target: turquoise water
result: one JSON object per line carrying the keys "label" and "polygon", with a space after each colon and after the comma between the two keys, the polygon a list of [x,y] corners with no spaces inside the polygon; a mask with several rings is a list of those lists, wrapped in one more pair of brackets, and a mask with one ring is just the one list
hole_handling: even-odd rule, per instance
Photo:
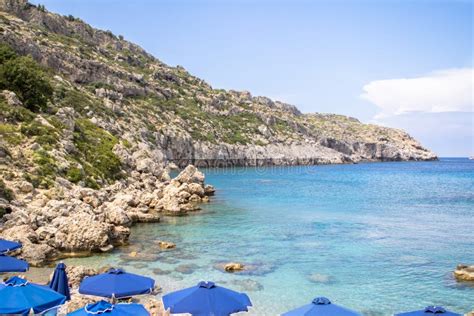
{"label": "turquoise water", "polygon": [[[327,296],[334,302],[362,312],[366,315],[390,315],[395,312],[418,309],[431,304],[442,305],[459,313],[474,309],[474,284],[457,283],[450,274],[458,263],[474,263],[474,162],[466,159],[443,159],[437,162],[377,163],[368,164],[271,168],[251,168],[206,170],[207,182],[217,186],[216,197],[197,214],[180,218],[165,218],[164,223],[139,225],[133,228],[130,246],[106,255],[67,261],[98,266],[106,264],[121,265],[129,271],[152,275],[166,292],[193,285],[200,280],[212,280],[249,294],[254,304],[251,315],[275,315],[309,302],[316,296]],[[245,263],[255,268],[248,273],[232,274],[221,272],[215,265],[223,261],[236,261]],[[177,250],[160,251],[153,243],[157,238],[177,243]],[[125,258],[132,251],[137,251],[142,258]]]}

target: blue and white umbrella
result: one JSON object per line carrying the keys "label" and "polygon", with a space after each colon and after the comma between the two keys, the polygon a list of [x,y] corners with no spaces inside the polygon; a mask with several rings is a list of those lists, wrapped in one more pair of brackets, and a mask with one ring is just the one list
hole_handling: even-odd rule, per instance
{"label": "blue and white umbrella", "polygon": [[200,315],[227,316],[233,313],[248,311],[248,307],[253,305],[247,295],[219,286],[212,282],[200,282],[195,286],[167,294],[162,299],[166,310],[170,310],[171,313],[189,313],[193,315]]}
{"label": "blue and white umbrella", "polygon": [[24,272],[28,270],[29,266],[27,262],[23,260],[8,256],[4,254],[0,254],[0,273],[11,272]]}
{"label": "blue and white umbrella", "polygon": [[82,308],[66,315],[68,316],[89,316],[93,315],[114,316],[148,316],[150,315],[143,305],[139,304],[111,304],[107,302],[103,301],[98,302],[93,304],[89,304]]}
{"label": "blue and white umbrella", "polygon": [[137,295],[148,294],[152,293],[156,282],[151,278],[135,274],[125,272],[124,270],[118,269],[111,269],[105,273],[85,278],[81,283],[79,289],[78,293],[110,298],[122,298]]}
{"label": "blue and white umbrella", "polygon": [[424,309],[415,311],[396,314],[396,316],[461,316],[461,314],[456,313],[448,311],[444,308],[441,306],[429,306]]}
{"label": "blue and white umbrella", "polygon": [[0,253],[6,253],[10,251],[16,250],[22,247],[21,243],[13,241],[11,241],[3,239],[0,238]]}
{"label": "blue and white umbrella", "polygon": [[284,316],[361,316],[361,314],[341,306],[334,304],[328,299],[324,297],[316,297],[311,303],[290,311],[281,315]]}

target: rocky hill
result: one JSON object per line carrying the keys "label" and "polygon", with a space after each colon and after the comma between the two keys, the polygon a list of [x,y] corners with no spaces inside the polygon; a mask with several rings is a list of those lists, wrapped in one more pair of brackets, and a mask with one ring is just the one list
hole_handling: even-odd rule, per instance
{"label": "rocky hill", "polygon": [[236,166],[350,163],[364,161],[434,160],[436,156],[403,131],[362,123],[353,118],[330,114],[303,114],[294,106],[244,92],[214,89],[204,81],[190,74],[182,66],[170,67],[135,45],[108,31],[96,30],[78,18],[50,13],[44,6],[34,6],[23,0],[0,0],[0,211],[4,213],[3,236],[21,239],[32,247],[24,247],[30,258],[42,255],[40,261],[56,250],[63,252],[109,250],[111,246],[126,241],[130,224],[139,221],[157,221],[159,212],[179,214],[196,209],[196,203],[208,200],[214,189],[204,185],[204,177],[199,171],[189,167],[178,178],[171,180],[168,173],[171,166]]}

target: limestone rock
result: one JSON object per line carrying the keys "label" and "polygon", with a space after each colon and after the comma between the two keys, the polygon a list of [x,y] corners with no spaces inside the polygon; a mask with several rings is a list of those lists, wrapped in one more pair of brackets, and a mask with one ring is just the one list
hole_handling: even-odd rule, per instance
{"label": "limestone rock", "polygon": [[171,249],[176,248],[176,244],[171,242],[165,241],[156,241],[156,242],[160,248],[161,249]]}
{"label": "limestone rock", "polygon": [[245,269],[245,265],[241,263],[233,262],[231,262],[224,265],[224,270],[227,272],[236,272],[241,271]]}
{"label": "limestone rock", "polygon": [[33,191],[34,189],[33,185],[29,182],[25,181],[22,181],[19,185],[19,190],[23,193],[29,193]]}
{"label": "limestone rock", "polygon": [[205,178],[203,173],[199,171],[196,167],[192,165],[188,165],[175,179],[181,183],[189,183],[187,184],[194,183],[201,184],[203,183]]}
{"label": "limestone rock", "polygon": [[24,105],[22,103],[14,92],[7,90],[3,90],[0,94],[1,95],[5,98],[6,101],[9,106],[20,106]]}
{"label": "limestone rock", "polygon": [[215,190],[214,186],[207,184],[206,184],[204,188],[204,192],[206,196],[212,196],[214,195],[216,190]]}
{"label": "limestone rock", "polygon": [[474,265],[469,266],[467,265],[458,265],[454,271],[453,273],[456,280],[461,281],[474,281]]}
{"label": "limestone rock", "polygon": [[308,278],[311,282],[318,283],[327,284],[332,282],[332,277],[328,275],[318,273],[314,273],[310,275],[309,274]]}

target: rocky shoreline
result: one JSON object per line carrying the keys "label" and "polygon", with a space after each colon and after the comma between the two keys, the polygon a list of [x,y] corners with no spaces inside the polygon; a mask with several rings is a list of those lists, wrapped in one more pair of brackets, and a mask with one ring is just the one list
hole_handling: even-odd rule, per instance
{"label": "rocky shoreline", "polygon": [[204,184],[204,174],[190,164],[173,179],[169,175],[169,168],[165,168],[157,175],[144,172],[133,172],[129,178],[98,190],[88,189],[71,183],[64,179],[58,179],[55,186],[48,190],[36,189],[24,182],[8,182],[9,186],[14,188],[16,199],[2,206],[7,210],[0,226],[0,237],[21,242],[24,246],[15,254],[29,262],[31,266],[41,266],[62,257],[90,255],[95,252],[107,252],[118,246],[127,244],[130,233],[130,227],[135,223],[148,223],[159,222],[162,215],[179,216],[199,210],[199,203],[208,202],[215,190],[212,186]]}

